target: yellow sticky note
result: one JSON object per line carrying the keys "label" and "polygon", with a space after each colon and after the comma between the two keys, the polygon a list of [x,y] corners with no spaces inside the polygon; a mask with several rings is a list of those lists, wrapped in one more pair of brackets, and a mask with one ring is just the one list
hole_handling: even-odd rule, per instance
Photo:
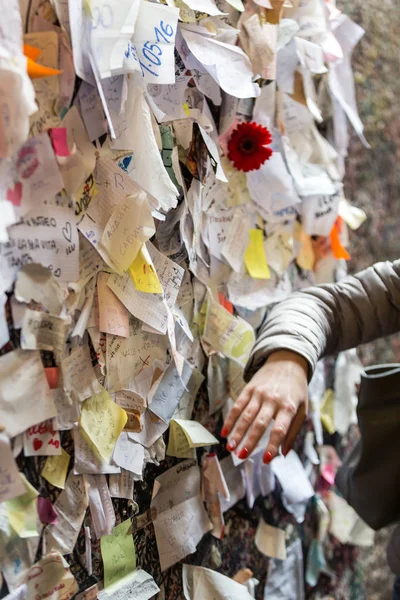
{"label": "yellow sticky note", "polygon": [[70,455],[63,449],[60,455],[50,456],[46,459],[45,465],[42,471],[41,476],[54,486],[59,488],[64,489],[70,459]]}
{"label": "yellow sticky note", "polygon": [[166,454],[169,456],[173,456],[177,458],[195,458],[196,454],[195,448],[191,448],[189,445],[188,440],[183,430],[178,423],[174,420],[170,421],[169,436],[169,440],[167,449]]}
{"label": "yellow sticky note", "polygon": [[131,527],[131,520],[129,519],[114,528],[112,534],[104,536],[100,539],[101,552],[104,565],[104,587],[106,588],[118,581],[136,569],[136,559]]}
{"label": "yellow sticky note", "polygon": [[129,274],[137,290],[143,292],[158,294],[164,293],[149,253],[145,245],[143,244],[132,264],[129,266]]}
{"label": "yellow sticky note", "polygon": [[109,462],[119,436],[127,421],[127,415],[125,411],[114,402],[113,402],[109,393],[103,388],[101,393],[92,396],[85,401],[83,405],[80,420],[80,425],[83,430],[96,447],[103,459]]}
{"label": "yellow sticky note", "polygon": [[7,510],[9,522],[11,526],[21,538],[35,537],[39,535],[37,529],[37,502],[38,492],[26,479],[24,475],[20,473],[22,479],[25,487],[25,493],[11,500],[6,501]]}
{"label": "yellow sticky note", "polygon": [[320,409],[320,418],[323,425],[327,431],[331,435],[335,433],[334,416],[334,391],[331,389],[327,389],[322,399]]}
{"label": "yellow sticky note", "polygon": [[264,239],[263,231],[259,229],[251,229],[249,233],[250,241],[244,256],[245,265],[251,277],[255,279],[270,279],[270,271],[266,260],[264,247],[263,243]]}
{"label": "yellow sticky note", "polygon": [[175,456],[179,458],[192,458],[196,447],[200,447],[214,445],[219,443],[218,439],[213,436],[205,427],[196,421],[179,419],[175,419],[170,421],[170,435],[167,454],[171,456]]}

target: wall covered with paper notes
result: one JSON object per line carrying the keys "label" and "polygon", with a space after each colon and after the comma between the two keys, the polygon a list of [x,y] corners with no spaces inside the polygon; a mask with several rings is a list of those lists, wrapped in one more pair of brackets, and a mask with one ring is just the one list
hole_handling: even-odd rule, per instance
{"label": "wall covered with paper notes", "polygon": [[[265,466],[262,462],[265,437],[247,461],[227,452],[220,431],[223,419],[244,386],[243,374],[258,328],[272,306],[298,288],[343,277],[349,257],[348,228],[357,229],[366,216],[343,196],[342,181],[350,126],[363,140],[363,128],[357,113],[350,54],[364,31],[336,8],[334,0],[165,0],[0,0],[0,566],[1,597],[16,600],[123,599],[158,600],[259,599],[348,598],[361,585],[356,562],[358,546],[372,544],[372,536],[332,486],[339,459],[332,445],[354,420],[353,388],[361,367],[351,352],[319,364],[310,388],[311,414],[293,451]],[[334,411],[337,394],[346,410]]]}

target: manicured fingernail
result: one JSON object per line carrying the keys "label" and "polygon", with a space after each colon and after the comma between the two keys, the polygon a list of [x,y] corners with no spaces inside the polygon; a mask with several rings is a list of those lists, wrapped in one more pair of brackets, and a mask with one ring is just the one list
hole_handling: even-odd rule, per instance
{"label": "manicured fingernail", "polygon": [[248,449],[245,447],[243,448],[242,448],[238,454],[238,458],[241,459],[246,459],[249,455],[250,454]]}
{"label": "manicured fingernail", "polygon": [[235,440],[231,440],[233,441],[227,443],[226,448],[229,452],[231,452],[236,449],[237,444]]}
{"label": "manicured fingernail", "polygon": [[269,464],[272,460],[272,453],[268,451],[264,453],[263,460],[263,461],[265,464]]}
{"label": "manicured fingernail", "polygon": [[228,429],[227,427],[223,427],[221,430],[221,436],[225,438],[227,437],[228,433]]}

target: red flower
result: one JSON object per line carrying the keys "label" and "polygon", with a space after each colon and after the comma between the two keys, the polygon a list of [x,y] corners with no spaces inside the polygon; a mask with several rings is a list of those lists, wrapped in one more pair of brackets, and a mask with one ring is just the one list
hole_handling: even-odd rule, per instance
{"label": "red flower", "polygon": [[240,124],[233,132],[228,143],[228,157],[233,163],[236,169],[246,172],[259,169],[261,165],[269,159],[274,152],[266,146],[272,142],[272,138],[268,129],[254,122],[245,122]]}

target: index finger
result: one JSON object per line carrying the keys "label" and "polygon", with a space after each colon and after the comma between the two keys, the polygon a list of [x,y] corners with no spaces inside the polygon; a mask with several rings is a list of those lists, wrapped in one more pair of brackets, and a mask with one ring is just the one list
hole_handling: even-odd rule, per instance
{"label": "index finger", "polygon": [[227,417],[225,421],[221,430],[221,436],[226,438],[232,430],[238,418],[244,409],[247,405],[251,398],[253,390],[251,386],[246,386],[242,391],[236,400]]}

